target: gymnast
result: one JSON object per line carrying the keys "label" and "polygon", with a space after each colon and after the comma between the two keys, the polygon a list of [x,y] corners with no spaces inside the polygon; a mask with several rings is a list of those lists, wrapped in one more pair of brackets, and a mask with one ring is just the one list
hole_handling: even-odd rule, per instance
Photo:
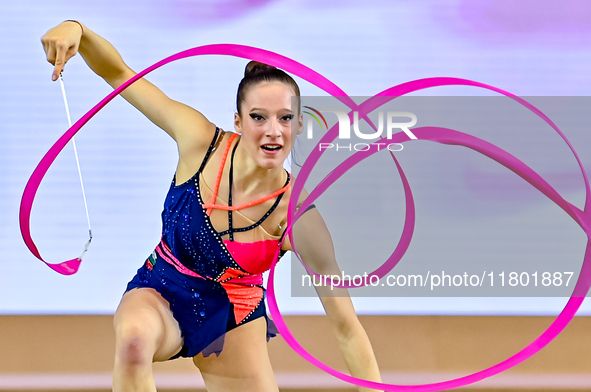
{"label": "gymnast", "polygon": [[[179,156],[178,166],[162,211],[162,240],[129,283],[114,317],[116,339],[113,391],[156,391],[151,362],[190,356],[201,373],[208,391],[278,391],[265,341],[277,332],[266,314],[262,273],[271,267],[280,243],[282,253],[292,249],[288,237],[282,242],[287,220],[287,209],[293,178],[282,167],[291,150],[292,128],[303,130],[303,116],[299,109],[292,109],[291,98],[300,94],[297,83],[283,71],[251,60],[238,89],[234,125],[236,132],[223,132],[197,110],[171,99],[147,80],[141,79],[122,92],[122,96],[177,142]],[[79,52],[90,68],[115,89],[135,75],[112,45],[78,21],[66,21],[44,34],[42,41],[48,60],[54,67],[52,79],[57,80],[67,61]],[[345,291],[330,295],[330,288],[318,286],[317,290],[350,372],[355,377],[380,382],[380,375],[370,342]],[[309,268],[320,274],[339,274],[328,230],[316,209],[309,209],[293,228],[293,238],[297,241],[299,254]]]}

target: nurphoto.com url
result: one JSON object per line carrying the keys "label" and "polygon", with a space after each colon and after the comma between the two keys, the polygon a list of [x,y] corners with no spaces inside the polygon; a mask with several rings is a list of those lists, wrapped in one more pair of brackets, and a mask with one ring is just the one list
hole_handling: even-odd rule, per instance
{"label": "nurphoto.com url", "polygon": [[560,287],[573,287],[577,280],[573,271],[530,271],[526,272],[506,271],[484,271],[479,274],[471,274],[467,272],[459,273],[448,273],[444,271],[436,272],[428,271],[423,274],[389,274],[380,279],[377,275],[363,274],[349,275],[342,271],[340,275],[320,275],[314,274],[302,275],[301,287],[328,287],[332,290],[343,287],[355,288],[362,287],[403,287],[421,288],[432,291],[448,287],[460,288],[514,288],[537,287],[541,288]]}

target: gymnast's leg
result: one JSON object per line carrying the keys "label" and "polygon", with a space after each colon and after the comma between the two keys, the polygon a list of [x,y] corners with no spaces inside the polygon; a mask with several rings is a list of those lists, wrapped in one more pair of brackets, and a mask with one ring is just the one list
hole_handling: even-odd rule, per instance
{"label": "gymnast's leg", "polygon": [[208,392],[227,392],[232,391],[251,392],[277,392],[278,389],[268,355],[266,337],[267,326],[265,317],[261,317],[229,331],[226,335],[223,350],[218,358],[214,353],[208,357],[204,357],[200,354],[193,358],[195,365],[199,368],[207,388]]}
{"label": "gymnast's leg", "polygon": [[155,385],[152,373],[152,362],[166,360],[173,356],[181,349],[183,342],[178,324],[173,316],[168,302],[156,291],[150,288],[136,288],[125,293],[114,317],[114,325],[116,337],[115,362],[113,377],[113,392],[157,391]]}

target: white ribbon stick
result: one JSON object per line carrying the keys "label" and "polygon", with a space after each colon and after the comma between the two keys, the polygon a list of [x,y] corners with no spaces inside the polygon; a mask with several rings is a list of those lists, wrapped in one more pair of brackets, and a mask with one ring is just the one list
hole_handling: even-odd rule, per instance
{"label": "white ribbon stick", "polygon": [[[82,257],[87,251],[92,239],[92,234],[87,203],[80,166],[76,145],[74,137],[72,137],[72,142],[74,150],[77,166],[80,182],[84,203],[88,225],[89,233],[89,239],[85,246],[85,248],[79,259],[82,259]],[[73,127],[72,126],[71,118],[64,85],[62,74],[60,72],[60,83],[64,102],[68,121],[69,127]]]}

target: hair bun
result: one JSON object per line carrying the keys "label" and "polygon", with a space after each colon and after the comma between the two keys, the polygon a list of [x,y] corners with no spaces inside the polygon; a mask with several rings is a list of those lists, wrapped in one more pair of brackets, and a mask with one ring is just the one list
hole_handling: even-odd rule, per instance
{"label": "hair bun", "polygon": [[250,61],[245,68],[244,77],[251,77],[260,73],[264,73],[277,68],[260,62],[254,61]]}

